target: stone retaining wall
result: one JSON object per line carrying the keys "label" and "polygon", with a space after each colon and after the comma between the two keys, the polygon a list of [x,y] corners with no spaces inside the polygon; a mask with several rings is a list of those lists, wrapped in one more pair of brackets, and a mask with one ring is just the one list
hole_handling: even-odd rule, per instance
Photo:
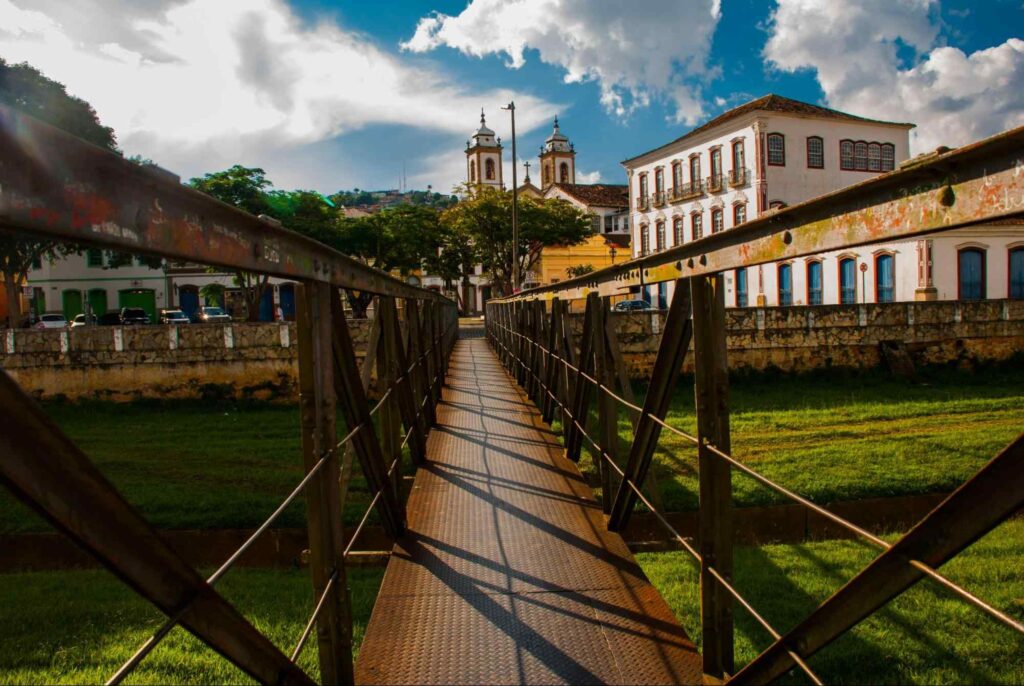
{"label": "stone retaining wall", "polygon": [[[883,365],[880,343],[891,341],[902,341],[916,364],[974,363],[1005,360],[1024,351],[1024,300],[991,300],[975,302],[932,302],[727,309],[729,364],[735,370],[763,370],[775,368],[785,371],[801,372],[834,367],[864,369]],[[649,378],[660,341],[666,312],[614,313],[613,317],[626,363],[632,378]],[[572,327],[577,336],[582,329],[582,314],[572,314]],[[691,354],[684,365],[684,371],[692,372],[693,359]]]}
{"label": "stone retaining wall", "polygon": [[[25,389],[38,397],[90,398],[123,401],[145,398],[184,398],[225,397],[282,400],[294,400],[297,396],[296,334],[295,323],[236,323],[228,324],[200,324],[184,326],[84,327],[68,330],[5,330],[0,345],[0,365]],[[357,358],[362,358],[368,331],[367,320],[352,320],[349,324]]]}
{"label": "stone retaining wall", "polygon": [[[297,394],[296,339],[295,325],[235,323],[227,325],[116,327],[85,327],[67,331],[0,330],[0,365],[27,390],[38,397],[94,398],[125,401],[142,398],[232,397],[293,401]],[[866,369],[883,364],[879,345],[884,341],[901,341],[917,364],[964,364],[1003,360],[1024,351],[1024,301],[997,300],[977,302],[929,302],[836,306],[731,309],[727,311],[730,368],[738,370],[776,369],[799,372],[830,368]],[[631,377],[648,379],[657,353],[665,312],[612,314]],[[349,321],[357,357],[362,357],[368,329],[366,320]],[[582,314],[571,316],[576,335],[582,327]],[[692,359],[689,355],[683,370],[692,372]]]}

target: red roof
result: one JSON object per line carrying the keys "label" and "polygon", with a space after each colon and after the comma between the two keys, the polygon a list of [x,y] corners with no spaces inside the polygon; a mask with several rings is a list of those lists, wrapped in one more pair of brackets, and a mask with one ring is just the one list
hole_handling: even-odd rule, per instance
{"label": "red roof", "polygon": [[570,184],[558,183],[554,186],[588,206],[628,208],[628,186],[624,185],[602,184]]}
{"label": "red roof", "polygon": [[836,110],[795,100],[774,94],[770,94],[745,103],[725,112],[667,144],[640,154],[626,160],[621,164],[626,164],[657,150],[680,142],[746,114],[757,111],[778,112],[807,116],[910,128],[916,126],[911,123],[892,122],[861,117]]}

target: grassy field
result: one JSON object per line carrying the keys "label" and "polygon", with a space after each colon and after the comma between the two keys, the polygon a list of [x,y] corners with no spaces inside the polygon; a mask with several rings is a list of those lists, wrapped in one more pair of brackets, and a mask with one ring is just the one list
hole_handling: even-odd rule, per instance
{"label": "grassy field", "polygon": [[[878,372],[790,377],[756,376],[734,380],[731,390],[733,453],[771,478],[819,502],[866,497],[941,492],[954,488],[1024,429],[1024,365],[969,374],[950,370],[932,373],[923,384],[910,384]],[[162,528],[254,527],[271,511],[302,477],[298,412],[295,406],[198,402],[116,404],[92,403],[51,403],[46,406],[53,418],[151,522]],[[654,468],[667,510],[684,510],[696,507],[695,449],[663,430]],[[0,533],[45,530],[47,526],[4,492],[0,492]],[[667,421],[687,431],[695,431],[691,380],[682,380]],[[778,503],[776,495],[739,474],[733,481],[738,505]],[[349,521],[358,521],[369,499],[358,468],[346,514]],[[304,507],[300,498],[279,520],[279,526],[304,526]],[[632,431],[624,413],[620,419],[621,454],[625,456]],[[594,472],[585,457],[583,470]]]}
{"label": "grassy field", "polygon": [[[817,502],[951,491],[1024,430],[1024,365],[984,370],[971,374],[949,369],[930,372],[916,385],[876,371],[859,374],[825,373],[796,377],[760,375],[734,380],[731,386],[731,430],[733,455],[768,477]],[[697,508],[696,449],[689,442],[663,429],[653,465],[665,509],[673,511]],[[667,419],[668,423],[692,434],[696,431],[692,379],[681,381]],[[780,496],[738,473],[732,482],[737,505],[762,505],[785,502]],[[633,431],[623,412],[619,422],[620,456],[626,456]],[[588,456],[582,463],[593,484],[599,483]],[[646,389],[636,388],[638,399]]]}
{"label": "grassy field", "polygon": [[[160,625],[165,617],[108,573],[101,571],[73,571],[63,573],[0,574],[0,625],[6,628],[0,641],[0,684],[74,683],[104,683]],[[265,570],[237,569],[224,578],[218,589],[285,654],[291,653],[315,604],[308,570]],[[243,673],[182,629],[176,627],[129,678],[128,683],[152,684],[253,683]],[[349,573],[354,613],[354,636],[356,647],[361,640],[383,575],[383,569],[352,569]],[[307,642],[299,664],[316,679],[319,675],[315,637]]]}
{"label": "grassy field", "polygon": [[[1024,638],[927,581],[920,583],[808,661],[811,667],[826,684],[966,684],[1024,684]],[[852,541],[828,541],[794,545],[779,545],[736,549],[734,585],[776,629],[784,634],[874,557],[874,550]],[[1008,521],[941,569],[943,573],[1018,620],[1024,620],[1024,520]],[[636,558],[694,639],[699,643],[699,599],[696,568],[685,552],[639,554]],[[738,605],[735,610],[737,667],[745,664],[770,644],[770,637]],[[785,680],[800,683],[809,682],[802,673]]]}
{"label": "grassy field", "polygon": [[[120,490],[157,528],[243,528],[257,526],[303,478],[298,406],[196,402],[114,404],[97,402],[77,403],[48,403],[45,407],[56,422]],[[46,530],[48,525],[4,492],[0,492],[0,533]],[[351,522],[359,521],[370,499],[357,464],[345,517]],[[278,518],[277,527],[305,527],[304,502],[300,497]]]}

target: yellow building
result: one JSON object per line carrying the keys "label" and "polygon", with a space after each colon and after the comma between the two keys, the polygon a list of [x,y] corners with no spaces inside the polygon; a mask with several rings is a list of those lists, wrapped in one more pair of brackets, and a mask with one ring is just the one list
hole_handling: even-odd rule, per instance
{"label": "yellow building", "polygon": [[543,197],[562,199],[576,206],[592,218],[593,234],[579,245],[546,247],[542,250],[541,257],[524,279],[524,287],[556,283],[570,278],[569,268],[589,266],[596,270],[630,259],[630,234],[628,224],[628,189],[626,185],[557,183],[548,185],[543,191]]}

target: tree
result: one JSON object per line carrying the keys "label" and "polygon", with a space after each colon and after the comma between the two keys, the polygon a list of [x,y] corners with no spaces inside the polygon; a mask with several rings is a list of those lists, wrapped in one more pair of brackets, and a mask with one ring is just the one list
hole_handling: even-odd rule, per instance
{"label": "tree", "polygon": [[[405,278],[412,272],[423,268],[425,261],[436,254],[441,244],[439,215],[436,209],[427,206],[400,205],[366,217],[340,218],[338,243],[331,246],[368,265],[389,273],[396,271]],[[365,317],[366,311],[373,297],[372,293],[348,290],[347,295],[355,317]]]}
{"label": "tree", "polygon": [[[25,63],[10,65],[0,58],[0,102],[49,123],[85,140],[118,153],[113,130],[101,124],[96,113],[88,103],[67,93],[63,85],[46,77],[36,69]],[[56,241],[36,239],[15,233],[0,233],[0,264],[8,307],[8,326],[15,327],[21,322],[21,310],[18,290],[34,263],[54,260],[78,251],[79,247]]]}
{"label": "tree", "polygon": [[[273,185],[266,177],[264,169],[258,168],[247,168],[240,165],[235,165],[225,171],[209,173],[202,177],[192,178],[189,182],[190,186],[217,199],[255,215],[273,216],[274,209],[270,201],[267,189]],[[269,275],[236,269],[234,273],[235,284],[241,290],[245,302],[248,321],[256,321],[259,317],[259,305],[269,282]]]}
{"label": "tree", "polygon": [[[513,259],[512,238],[512,194],[490,188],[464,188],[466,199],[442,213],[442,223],[472,242],[485,271],[490,273],[492,285],[505,294],[511,293]],[[519,246],[516,252],[521,275],[533,268],[545,247],[576,245],[583,242],[592,230],[589,217],[577,208],[562,199],[535,199],[523,196],[518,203]]]}
{"label": "tree", "polygon": [[566,269],[566,273],[569,278],[573,278],[585,275],[593,272],[595,269],[592,264],[586,263],[588,264],[572,265]]}

